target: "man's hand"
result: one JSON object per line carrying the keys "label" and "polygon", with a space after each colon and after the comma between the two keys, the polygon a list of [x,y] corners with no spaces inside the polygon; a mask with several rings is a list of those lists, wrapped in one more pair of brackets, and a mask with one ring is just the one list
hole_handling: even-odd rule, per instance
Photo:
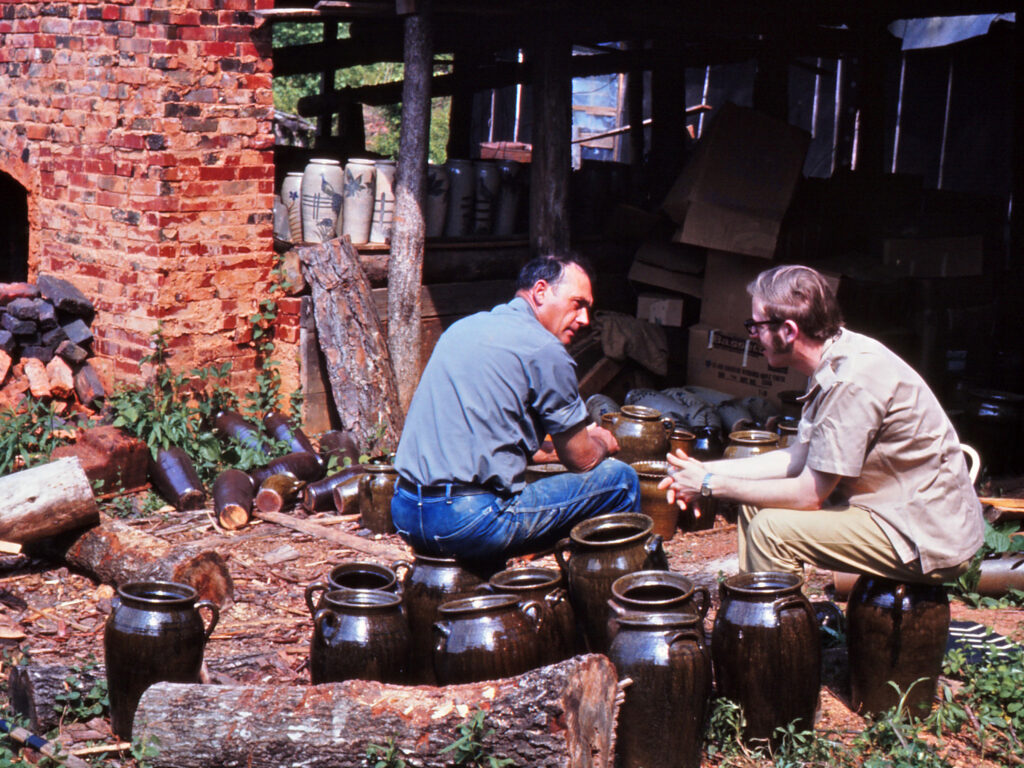
{"label": "man's hand", "polygon": [[[667,476],[659,483],[658,488],[666,491],[666,498],[669,503],[678,505],[680,509],[686,509],[691,501],[700,494],[700,489],[706,470],[701,462],[686,455],[681,449],[667,455],[669,466]],[[699,510],[694,509],[694,515],[699,517]]]}
{"label": "man's hand", "polygon": [[613,455],[619,451],[619,445],[613,433],[595,423],[591,423],[586,428],[588,433],[592,439],[602,444],[608,455]]}
{"label": "man's hand", "polygon": [[553,463],[558,462],[558,456],[553,442],[548,436],[542,443],[540,447],[531,458],[532,463],[536,464]]}

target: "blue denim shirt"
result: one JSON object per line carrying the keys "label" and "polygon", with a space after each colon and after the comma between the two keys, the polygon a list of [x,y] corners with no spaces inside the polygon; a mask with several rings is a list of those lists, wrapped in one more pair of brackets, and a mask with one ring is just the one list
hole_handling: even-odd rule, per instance
{"label": "blue denim shirt", "polygon": [[518,297],[508,303],[457,321],[441,336],[424,371],[407,416],[394,463],[400,475],[408,481],[430,486],[453,482],[488,486],[503,495],[523,490],[525,467],[546,434],[559,434],[585,421],[589,417],[579,392],[574,361],[559,340],[539,323],[527,301]]}

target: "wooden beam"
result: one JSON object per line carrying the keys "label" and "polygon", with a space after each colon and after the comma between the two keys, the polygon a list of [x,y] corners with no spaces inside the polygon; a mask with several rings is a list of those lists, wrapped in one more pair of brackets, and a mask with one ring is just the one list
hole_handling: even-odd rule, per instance
{"label": "wooden beam", "polygon": [[[470,283],[454,283],[423,286],[420,291],[421,311],[423,318],[443,316],[459,316],[490,309],[500,303],[508,301],[512,298],[514,290],[514,280],[488,280]],[[388,316],[388,288],[372,289],[373,301],[379,315],[382,319]]]}

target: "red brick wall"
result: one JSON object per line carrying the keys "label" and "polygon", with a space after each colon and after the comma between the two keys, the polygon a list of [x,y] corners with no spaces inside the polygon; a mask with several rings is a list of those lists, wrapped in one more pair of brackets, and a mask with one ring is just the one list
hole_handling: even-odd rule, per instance
{"label": "red brick wall", "polygon": [[[138,0],[134,2],[0,2],[0,169],[18,180],[29,191],[30,276],[48,272],[69,279],[96,303],[94,363],[107,384],[137,377],[137,361],[147,352],[150,333],[162,319],[178,370],[232,360],[239,387],[252,380],[253,352],[239,341],[257,301],[265,296],[275,258],[272,249],[273,145],[269,26],[256,23],[252,10],[272,7],[272,0]],[[284,343],[277,348],[287,389],[298,384],[294,345]],[[282,318],[286,327],[295,326],[295,318]]]}

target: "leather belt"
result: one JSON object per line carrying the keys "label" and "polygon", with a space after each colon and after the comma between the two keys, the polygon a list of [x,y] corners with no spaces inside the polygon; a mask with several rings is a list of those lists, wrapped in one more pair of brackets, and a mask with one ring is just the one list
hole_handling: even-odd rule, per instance
{"label": "leather belt", "polygon": [[424,497],[445,497],[449,495],[453,497],[486,494],[499,495],[493,490],[484,486],[460,483],[453,483],[449,486],[445,485],[419,486],[400,477],[397,481],[397,486],[403,490],[415,495],[419,493]]}

